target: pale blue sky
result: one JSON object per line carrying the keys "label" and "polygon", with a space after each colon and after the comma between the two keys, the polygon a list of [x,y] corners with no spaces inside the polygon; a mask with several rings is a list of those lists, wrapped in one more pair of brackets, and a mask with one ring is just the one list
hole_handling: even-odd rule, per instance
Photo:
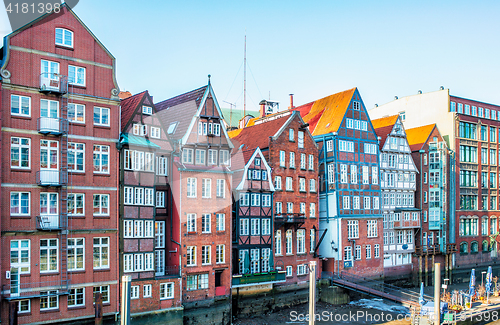
{"label": "pale blue sky", "polygon": [[[207,1],[152,1],[150,5],[142,5],[139,1],[81,0],[74,10],[117,59],[117,75],[120,88],[135,93],[148,89],[156,102],[205,85],[208,73],[212,75],[212,83],[221,106],[228,107],[223,101],[235,102],[238,109],[243,109],[243,52],[245,29],[247,36],[247,109],[256,109],[260,100],[271,95],[271,99],[280,101],[282,110],[289,105],[288,93],[294,93],[296,106],[356,86],[368,108],[391,101],[394,97],[438,90],[441,85],[451,89],[451,94],[500,105],[499,59],[500,47],[499,1],[333,1]],[[2,37],[10,31],[5,12],[0,9],[0,33]]]}

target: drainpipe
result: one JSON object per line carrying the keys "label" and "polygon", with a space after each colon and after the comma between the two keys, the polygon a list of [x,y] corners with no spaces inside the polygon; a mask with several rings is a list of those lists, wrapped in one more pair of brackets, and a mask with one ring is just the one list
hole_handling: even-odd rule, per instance
{"label": "drainpipe", "polygon": [[[422,213],[424,213],[425,212],[423,208],[423,173],[424,175],[423,166],[423,161],[422,163],[423,156],[422,156],[425,152],[425,150],[421,150],[423,149],[419,150],[420,156],[420,172],[421,170],[420,176],[421,180],[420,181],[421,186],[420,189],[420,205]],[[421,242],[421,246],[423,246],[425,244],[421,241],[423,241],[423,231],[420,232]],[[429,215],[427,215],[427,223],[429,220]],[[421,228],[423,229],[423,224],[422,222]]]}

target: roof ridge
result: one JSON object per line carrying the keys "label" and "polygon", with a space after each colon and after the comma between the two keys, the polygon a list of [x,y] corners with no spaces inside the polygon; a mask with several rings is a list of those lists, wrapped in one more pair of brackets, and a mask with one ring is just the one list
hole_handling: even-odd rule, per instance
{"label": "roof ridge", "polygon": [[[208,87],[208,85],[206,85],[193,90],[192,90],[176,96],[172,97],[156,103],[155,105],[160,106],[166,102],[175,100],[176,99],[180,98],[187,95],[192,94]],[[179,102],[182,103],[182,102],[183,101]]]}

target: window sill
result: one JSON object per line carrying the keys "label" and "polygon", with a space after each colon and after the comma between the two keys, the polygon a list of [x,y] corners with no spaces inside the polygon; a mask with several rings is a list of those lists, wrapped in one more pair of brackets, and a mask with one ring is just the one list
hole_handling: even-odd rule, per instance
{"label": "window sill", "polygon": [[68,215],[69,218],[78,219],[84,219],[85,217],[85,215]]}
{"label": "window sill", "polygon": [[109,219],[110,217],[108,214],[107,216],[101,215],[94,215],[93,218],[102,219]]}
{"label": "window sill", "polygon": [[72,84],[68,82],[68,86],[72,86],[73,88],[82,89],[86,89],[86,85]]}
{"label": "window sill", "polygon": [[[110,268],[104,268],[106,269],[102,268],[104,269],[93,269],[94,272],[110,272]],[[139,271],[142,272],[144,271]]]}
{"label": "window sill", "polygon": [[86,309],[86,306],[84,305],[82,306],[68,306],[68,310],[73,310]]}
{"label": "window sill", "polygon": [[47,276],[56,276],[60,274],[60,272],[58,271],[56,272],[40,272],[40,276],[42,277]]}
{"label": "window sill", "polygon": [[17,115],[15,115],[11,113],[11,118],[15,118],[27,120],[31,120],[32,118],[31,116]]}
{"label": "window sill", "polygon": [[55,309],[45,310],[40,310],[41,315],[42,314],[49,313],[60,312],[59,308]]}
{"label": "window sill", "polygon": [[10,217],[12,218],[19,219],[31,219],[31,215],[11,215]]}
{"label": "window sill", "polygon": [[78,175],[78,176],[82,175],[80,176],[85,176],[86,172],[84,171],[79,171],[69,170],[68,173],[74,175],[74,176]]}
{"label": "window sill", "polygon": [[31,168],[23,168],[11,167],[11,172],[25,172],[30,173],[32,172]]}
{"label": "window sill", "polygon": [[68,273],[75,274],[83,274],[87,272],[84,270],[68,270]]}
{"label": "window sill", "polygon": [[93,175],[96,176],[110,177],[111,176],[110,173],[102,173],[94,172]]}
{"label": "window sill", "polygon": [[188,235],[195,235],[198,233],[194,232],[187,232]]}
{"label": "window sill", "polygon": [[97,124],[93,124],[94,127],[98,128],[107,129],[111,129],[110,125],[103,125]]}
{"label": "window sill", "polygon": [[55,47],[58,48],[67,50],[74,51],[74,47],[67,46],[60,44],[55,44]]}
{"label": "window sill", "polygon": [[294,256],[294,254],[288,254],[288,253],[284,256]]}

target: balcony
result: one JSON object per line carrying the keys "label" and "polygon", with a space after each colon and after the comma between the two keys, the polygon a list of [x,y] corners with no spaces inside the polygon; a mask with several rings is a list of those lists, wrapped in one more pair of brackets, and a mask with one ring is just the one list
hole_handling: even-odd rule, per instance
{"label": "balcony", "polygon": [[290,228],[294,226],[295,230],[299,228],[304,224],[306,219],[304,215],[305,214],[294,213],[290,213],[292,214],[280,215],[276,215],[274,219],[275,224],[276,228],[277,229],[284,225],[285,227],[285,231]]}
{"label": "balcony", "polygon": [[50,134],[51,135],[59,135],[64,134],[68,132],[68,121],[62,118],[40,117],[37,121],[37,131],[42,134],[46,135]]}
{"label": "balcony", "polygon": [[2,298],[8,301],[41,297],[41,292],[45,291],[58,290],[57,295],[67,295],[69,286],[69,280],[61,280],[41,282],[37,282],[19,283],[19,275],[11,272],[10,284],[6,284],[2,285]]}
{"label": "balcony", "polygon": [[39,215],[41,216],[37,216],[37,229],[39,230],[46,231],[59,230],[60,228],[60,216],[58,215]]}
{"label": "balcony", "polygon": [[284,282],[286,281],[286,271],[273,271],[266,273],[247,274],[241,275],[233,275],[232,280],[232,287],[240,287],[255,284],[271,283]]}
{"label": "balcony", "polygon": [[399,220],[393,222],[393,228],[396,229],[405,229],[416,228],[420,228],[420,220]]}
{"label": "balcony", "polygon": [[436,255],[441,253],[439,244],[436,244],[432,245],[424,245],[426,246],[418,245],[416,246],[415,253],[418,255]]}
{"label": "balcony", "polygon": [[40,92],[42,93],[49,94],[62,95],[66,94],[68,90],[68,85],[67,78],[68,77],[53,73],[44,72],[40,74]]}
{"label": "balcony", "polygon": [[160,272],[156,272],[155,275],[157,278],[166,277],[180,277],[180,267],[178,266],[166,266],[161,270],[158,271]]}
{"label": "balcony", "polygon": [[68,177],[67,172],[59,170],[49,169],[45,170],[41,170],[36,173],[36,183],[40,186],[51,186],[58,187],[67,184],[67,179]]}

